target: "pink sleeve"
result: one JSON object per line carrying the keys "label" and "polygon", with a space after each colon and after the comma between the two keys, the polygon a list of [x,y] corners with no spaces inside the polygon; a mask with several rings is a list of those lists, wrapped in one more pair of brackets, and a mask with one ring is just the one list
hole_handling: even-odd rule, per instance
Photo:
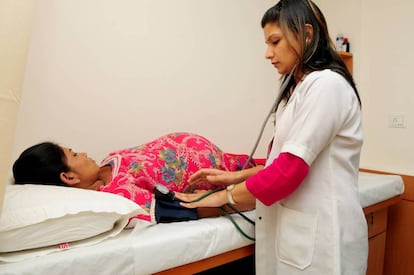
{"label": "pink sleeve", "polygon": [[284,198],[294,192],[304,179],[308,173],[310,167],[301,158],[289,153],[281,153],[270,165],[253,176],[246,180],[246,188],[259,200],[265,205],[269,206],[279,200]]}

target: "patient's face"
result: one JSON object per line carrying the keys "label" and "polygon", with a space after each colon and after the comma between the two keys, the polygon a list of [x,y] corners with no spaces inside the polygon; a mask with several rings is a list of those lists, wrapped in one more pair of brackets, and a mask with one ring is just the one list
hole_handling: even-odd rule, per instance
{"label": "patient's face", "polygon": [[63,147],[64,152],[67,160],[67,164],[70,169],[70,176],[74,178],[74,187],[86,189],[97,189],[93,187],[93,186],[98,179],[99,172],[100,168],[94,160],[88,157],[88,156],[85,152],[78,153],[69,148]]}

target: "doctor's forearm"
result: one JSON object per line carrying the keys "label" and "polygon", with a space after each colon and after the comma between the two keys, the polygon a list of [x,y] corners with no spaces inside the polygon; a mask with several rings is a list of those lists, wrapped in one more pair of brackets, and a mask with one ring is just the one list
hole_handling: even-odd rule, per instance
{"label": "doctor's forearm", "polygon": [[255,196],[246,188],[246,183],[245,181],[241,183],[236,185],[232,191],[232,195],[234,200],[237,204],[254,204],[256,200]]}
{"label": "doctor's forearm", "polygon": [[241,175],[240,177],[240,181],[244,181],[250,177],[254,175],[258,172],[264,168],[264,166],[262,165],[258,165],[256,166],[251,168],[238,171]]}

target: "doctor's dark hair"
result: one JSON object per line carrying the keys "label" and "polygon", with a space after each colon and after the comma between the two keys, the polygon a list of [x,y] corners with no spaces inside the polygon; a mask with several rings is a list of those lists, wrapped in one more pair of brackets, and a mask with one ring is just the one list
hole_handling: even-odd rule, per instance
{"label": "doctor's dark hair", "polygon": [[60,180],[60,172],[68,172],[69,168],[66,162],[66,157],[62,148],[57,144],[50,142],[43,142],[30,147],[23,151],[19,157],[15,162],[12,167],[15,184],[40,184],[47,185],[68,186]]}
{"label": "doctor's dark hair", "polygon": [[[359,94],[352,76],[342,59],[336,52],[334,44],[330,38],[325,17],[315,3],[310,0],[282,0],[266,11],[261,21],[262,29],[268,24],[277,24],[280,28],[288,43],[290,44],[290,34],[296,37],[301,45],[302,52],[296,52],[298,60],[296,71],[301,71],[305,73],[309,73],[313,71],[318,71],[326,69],[330,69],[338,73],[344,77],[354,90],[360,105],[361,102]],[[292,80],[288,87],[283,91],[282,99],[288,99],[289,95],[289,89],[294,83]],[[305,24],[310,24],[313,28],[313,37],[310,38],[308,32],[306,31]]]}

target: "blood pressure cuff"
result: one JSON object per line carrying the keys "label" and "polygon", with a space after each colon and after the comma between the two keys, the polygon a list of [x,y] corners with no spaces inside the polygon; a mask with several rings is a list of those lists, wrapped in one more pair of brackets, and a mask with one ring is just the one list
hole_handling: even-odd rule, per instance
{"label": "blood pressure cuff", "polygon": [[197,208],[192,209],[186,208],[180,205],[178,200],[167,201],[159,200],[155,199],[155,218],[157,223],[166,223],[183,221],[194,220],[198,220]]}

